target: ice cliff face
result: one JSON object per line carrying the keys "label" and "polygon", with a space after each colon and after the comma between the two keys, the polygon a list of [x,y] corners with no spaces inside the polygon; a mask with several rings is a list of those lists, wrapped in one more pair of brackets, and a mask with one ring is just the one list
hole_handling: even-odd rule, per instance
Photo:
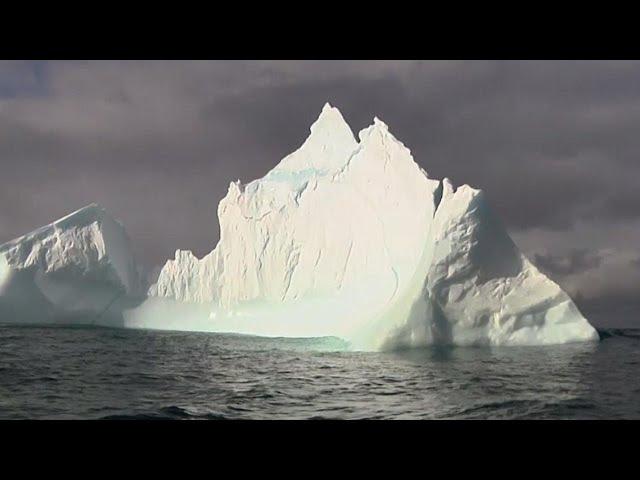
{"label": "ice cliff face", "polygon": [[510,345],[563,343],[598,339],[597,334],[560,287],[540,273],[518,250],[486,204],[482,192],[465,185],[455,190],[450,182],[431,179],[414,161],[409,150],[390,133],[387,126],[379,120],[359,133],[358,142],[338,110],[326,104],[305,143],[261,179],[248,183],[232,182],[218,209],[222,236],[214,251],[199,260],[189,251],[179,251],[162,269],[157,284],[150,289],[151,295],[205,306],[210,315],[205,329],[242,333],[293,336],[337,335],[350,340],[356,348],[394,348],[435,343]]}
{"label": "ice cliff face", "polygon": [[139,294],[140,285],[128,238],[122,226],[97,205],[89,205],[53,223],[0,246],[0,317],[1,321],[42,322],[70,322],[81,316],[86,320],[98,315],[111,314],[107,311],[118,298]]}

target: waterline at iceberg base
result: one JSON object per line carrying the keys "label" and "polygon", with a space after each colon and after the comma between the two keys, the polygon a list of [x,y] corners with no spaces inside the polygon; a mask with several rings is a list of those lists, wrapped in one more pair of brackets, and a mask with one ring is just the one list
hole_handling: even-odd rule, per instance
{"label": "waterline at iceberg base", "polygon": [[489,207],[481,191],[465,185],[455,188],[449,180],[432,179],[414,161],[410,152],[379,119],[355,137],[338,110],[326,104],[305,142],[262,178],[246,184],[234,181],[218,207],[221,238],[213,251],[200,260],[188,251],[179,251],[163,267],[156,283],[144,292],[124,229],[96,204],[0,247],[0,322],[47,323],[74,322],[123,327],[224,332],[271,336],[306,337],[334,336],[347,340],[355,350],[383,350],[438,344],[465,345],[539,345],[598,340],[598,334],[567,295],[523,256]]}

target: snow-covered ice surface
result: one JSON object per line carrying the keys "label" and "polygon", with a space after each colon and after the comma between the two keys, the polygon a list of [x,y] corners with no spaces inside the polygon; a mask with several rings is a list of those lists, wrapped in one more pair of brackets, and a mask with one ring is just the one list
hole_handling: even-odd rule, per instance
{"label": "snow-covered ice surface", "polygon": [[230,332],[260,335],[302,337],[337,336],[348,340],[355,349],[393,349],[438,343],[464,345],[526,345],[598,340],[598,334],[559,286],[539,272],[519,251],[488,206],[481,191],[465,185],[455,189],[449,180],[433,180],[415,163],[409,150],[390,133],[387,126],[377,118],[355,138],[339,111],[326,104],[303,145],[263,177],[245,185],[234,181],[217,209],[222,233],[214,251],[199,260],[190,251],[179,251],[165,265],[144,304],[124,311],[125,326]]}
{"label": "snow-covered ice surface", "polygon": [[94,204],[83,208],[53,223],[0,246],[0,321],[14,323],[90,323],[116,325],[122,322],[120,311],[123,305],[131,305],[133,297],[141,293],[136,266],[131,251],[129,240],[123,227],[100,207]]}

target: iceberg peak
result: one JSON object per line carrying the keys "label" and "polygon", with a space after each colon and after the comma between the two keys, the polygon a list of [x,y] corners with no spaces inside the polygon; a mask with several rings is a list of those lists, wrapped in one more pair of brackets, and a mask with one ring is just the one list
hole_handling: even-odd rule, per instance
{"label": "iceberg peak", "polygon": [[276,178],[279,173],[304,173],[305,177],[313,173],[323,174],[335,171],[343,167],[346,159],[357,148],[358,144],[351,129],[338,109],[326,102],[317,120],[310,126],[310,134],[300,148],[283,159],[268,175],[272,179]]}
{"label": "iceberg peak", "polygon": [[310,130],[311,135],[307,141],[314,136],[322,137],[322,140],[327,140],[327,137],[353,137],[353,132],[338,108],[332,106],[327,102],[323,107],[316,121],[311,125]]}
{"label": "iceberg peak", "polygon": [[87,224],[99,220],[108,214],[103,207],[96,203],[91,203],[53,222],[53,225],[59,226],[64,225],[70,222]]}
{"label": "iceberg peak", "polygon": [[373,125],[383,130],[388,131],[388,125],[377,117],[378,116],[375,116]]}
{"label": "iceberg peak", "polygon": [[379,139],[390,138],[394,142],[404,146],[400,141],[396,139],[394,135],[390,132],[387,124],[376,116],[373,120],[373,123],[367,127],[363,129],[358,133],[358,137],[361,143],[364,143],[373,138],[381,138]]}
{"label": "iceberg peak", "polygon": [[115,219],[103,208],[96,203],[92,203],[32,232],[0,245],[0,253],[14,270],[39,271],[48,274],[77,276],[93,281],[109,283],[132,294],[138,286],[137,269],[131,253],[130,241],[121,223]]}
{"label": "iceberg peak", "polygon": [[32,242],[42,237],[46,237],[52,231],[58,231],[66,229],[69,225],[73,225],[77,227],[81,227],[89,225],[95,222],[99,222],[108,215],[105,209],[96,203],[91,203],[56,220],[49,224],[39,228],[27,234],[9,241],[0,245],[0,252],[9,251],[18,245],[22,244],[26,241]]}

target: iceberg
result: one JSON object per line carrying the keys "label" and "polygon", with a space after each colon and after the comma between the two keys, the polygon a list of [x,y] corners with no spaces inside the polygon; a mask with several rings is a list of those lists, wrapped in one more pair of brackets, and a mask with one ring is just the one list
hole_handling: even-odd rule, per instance
{"label": "iceberg", "polygon": [[166,262],[143,304],[124,313],[125,325],[139,327],[194,329],[259,335],[304,337],[337,336],[349,341],[353,348],[367,350],[407,348],[435,344],[468,345],[536,345],[598,340],[598,334],[559,286],[540,272],[518,249],[488,205],[482,191],[463,185],[456,189],[448,179],[434,180],[414,161],[410,151],[390,133],[388,126],[378,118],[355,137],[339,110],[326,103],[303,145],[260,179],[245,184],[233,181],[218,208],[221,237],[212,252],[200,259],[188,251],[176,251],[175,258]]}
{"label": "iceberg", "polygon": [[148,288],[141,281],[128,237],[122,225],[98,205],[90,205],[0,247],[0,322],[9,323],[109,325],[118,327],[208,331],[283,337],[340,337],[359,350],[386,350],[433,345],[536,345],[598,340],[599,336],[563,289],[540,272],[519,250],[491,210],[482,191],[466,185],[455,188],[450,179],[432,179],[414,160],[409,149],[391,134],[387,125],[377,118],[355,137],[339,110],[326,103],[302,147],[280,161],[266,176],[246,184],[234,181],[219,205],[220,239],[212,251],[199,260],[192,252],[178,250],[161,270],[157,282]]}
{"label": "iceberg", "polygon": [[132,255],[129,239],[123,227],[98,205],[91,204],[50,224],[0,246],[0,320],[4,323],[61,324],[78,323],[122,325],[121,309],[125,303],[131,304],[131,300],[142,293],[137,267]]}

